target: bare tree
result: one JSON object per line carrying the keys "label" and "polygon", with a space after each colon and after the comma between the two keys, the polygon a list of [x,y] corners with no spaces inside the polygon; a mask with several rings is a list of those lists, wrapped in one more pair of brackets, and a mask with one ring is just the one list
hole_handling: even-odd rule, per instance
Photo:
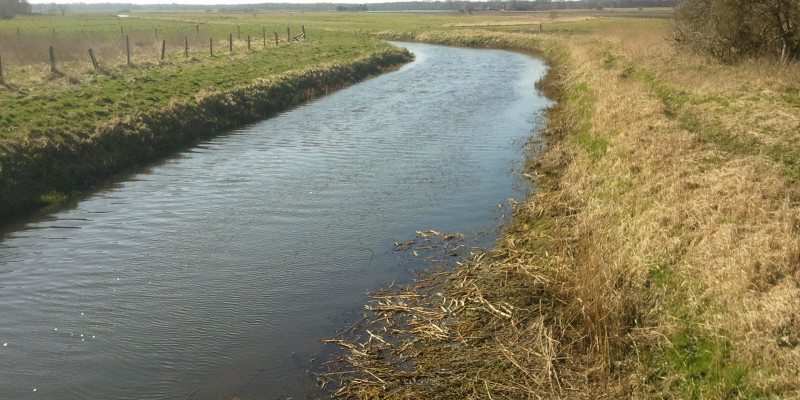
{"label": "bare tree", "polygon": [[682,0],[677,7],[673,36],[676,42],[699,53],[708,54],[723,62],[735,62],[741,58],[768,55],[779,56],[783,61],[800,56],[800,33],[797,28],[800,23],[800,0]]}
{"label": "bare tree", "polygon": [[31,7],[27,0],[0,0],[0,19],[8,19],[12,18],[17,15],[24,14],[30,14],[31,10]]}

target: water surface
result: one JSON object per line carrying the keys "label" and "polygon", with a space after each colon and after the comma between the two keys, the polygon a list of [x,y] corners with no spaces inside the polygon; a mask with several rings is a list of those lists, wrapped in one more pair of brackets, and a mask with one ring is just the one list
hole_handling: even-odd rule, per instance
{"label": "water surface", "polygon": [[0,398],[57,398],[174,399],[229,398],[238,395],[250,398],[303,397],[307,385],[314,385],[304,370],[315,368],[324,349],[320,341],[347,324],[366,301],[365,293],[408,278],[407,267],[393,250],[393,242],[412,239],[416,230],[474,233],[491,231],[499,221],[498,205],[523,196],[528,188],[513,171],[522,165],[521,143],[535,130],[534,116],[547,102],[533,87],[545,70],[541,61],[505,51],[460,49],[405,43],[417,60],[396,72],[370,80],[273,118],[215,138],[85,198],[74,206],[4,233],[0,250]]}

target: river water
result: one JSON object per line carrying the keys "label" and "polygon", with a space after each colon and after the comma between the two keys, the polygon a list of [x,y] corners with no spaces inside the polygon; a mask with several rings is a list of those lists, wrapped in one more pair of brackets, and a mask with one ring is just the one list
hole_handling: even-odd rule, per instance
{"label": "river water", "polygon": [[101,189],[65,209],[19,225],[0,235],[0,399],[105,398],[112,399],[301,398],[314,381],[305,370],[314,370],[326,350],[320,340],[332,337],[364,308],[366,293],[408,279],[408,266],[393,249],[393,242],[413,239],[416,231],[463,232],[469,237],[480,233],[488,246],[508,198],[522,199],[530,189],[514,171],[523,165],[522,144],[536,128],[536,113],[549,103],[533,87],[546,71],[542,61],[506,51],[463,49],[404,43],[417,59],[396,72],[377,77],[275,117],[222,135]]}

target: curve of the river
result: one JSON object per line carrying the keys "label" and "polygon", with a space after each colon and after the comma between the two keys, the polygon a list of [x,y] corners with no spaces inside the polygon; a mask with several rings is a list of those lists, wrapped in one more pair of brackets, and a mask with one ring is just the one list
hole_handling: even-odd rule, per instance
{"label": "curve of the river", "polygon": [[412,239],[416,230],[475,233],[489,231],[498,224],[498,205],[525,196],[528,187],[512,172],[524,163],[520,144],[536,129],[536,113],[549,103],[535,91],[534,84],[546,71],[542,62],[524,55],[496,50],[461,49],[404,43],[417,59],[400,69],[331,95],[273,118],[220,136],[92,194],[68,208],[18,226],[0,236],[0,398],[57,398],[172,399],[231,398],[238,395],[250,398],[302,397],[307,385],[314,385],[303,371],[312,368],[324,346],[319,342],[339,329],[366,303],[365,293],[407,278],[406,267],[392,251],[394,242]]}

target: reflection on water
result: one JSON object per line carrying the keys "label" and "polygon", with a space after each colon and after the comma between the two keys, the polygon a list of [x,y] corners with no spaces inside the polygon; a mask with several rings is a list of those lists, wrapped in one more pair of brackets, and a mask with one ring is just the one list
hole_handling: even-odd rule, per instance
{"label": "reflection on water", "polygon": [[497,223],[497,205],[525,194],[526,186],[510,171],[523,165],[519,143],[531,134],[533,114],[547,103],[533,88],[545,69],[540,61],[504,51],[457,49],[405,43],[418,59],[394,73],[379,77],[276,117],[213,139],[79,202],[75,206],[9,232],[0,247],[0,398],[229,398],[235,395],[259,398],[302,397],[309,382],[304,371],[313,369],[324,339],[351,319],[365,302],[365,293],[407,277],[406,267],[392,251],[392,242],[410,240],[416,230],[475,232],[491,230]]}

